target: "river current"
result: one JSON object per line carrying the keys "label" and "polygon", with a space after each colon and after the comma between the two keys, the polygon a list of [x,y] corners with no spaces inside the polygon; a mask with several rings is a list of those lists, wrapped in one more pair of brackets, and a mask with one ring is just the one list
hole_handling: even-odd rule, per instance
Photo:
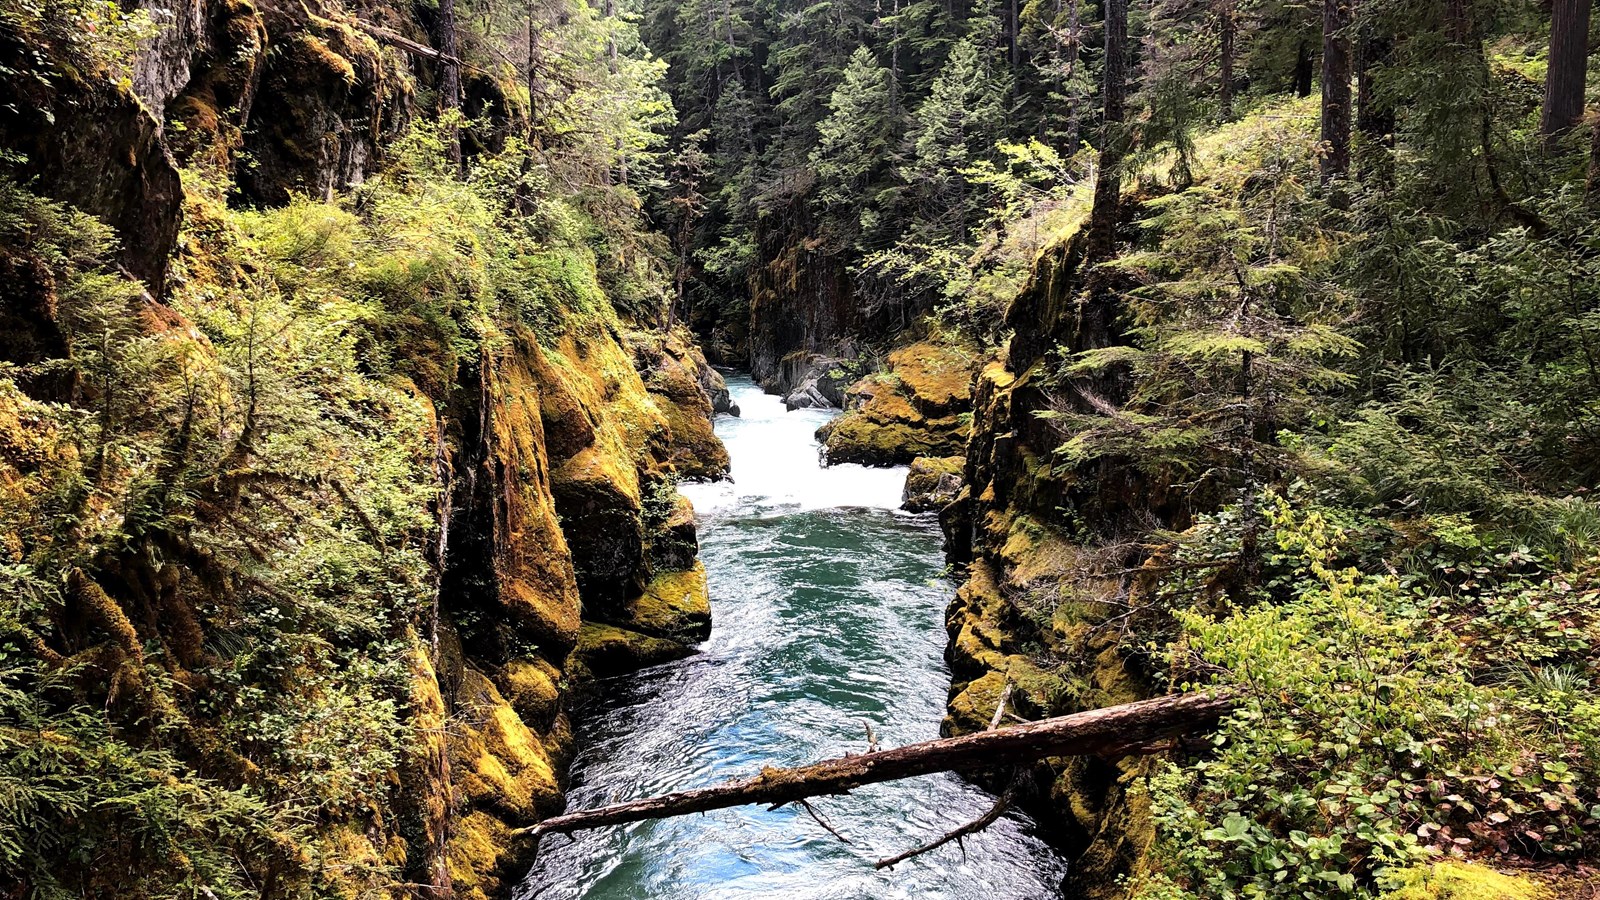
{"label": "river current", "polygon": [[[949,595],[936,523],[897,511],[905,470],[820,465],[813,433],[832,413],[818,410],[785,411],[781,402],[742,377],[728,381],[743,417],[720,416],[715,427],[731,453],[733,481],[684,487],[696,506],[713,607],[714,631],[695,656],[609,680],[576,715],[580,749],[574,764],[568,808],[576,810],[754,775],[765,765],[789,766],[867,750],[867,722],[885,748],[936,737],[948,685],[942,612]],[[548,838],[518,900],[892,900],[1043,900],[1057,896],[1065,865],[1023,816],[1009,816],[988,830],[886,870],[874,871],[873,861],[918,846],[988,810],[994,796],[950,774],[863,787],[845,797],[816,799],[811,806],[851,842],[844,845],[799,808],[746,807]]]}

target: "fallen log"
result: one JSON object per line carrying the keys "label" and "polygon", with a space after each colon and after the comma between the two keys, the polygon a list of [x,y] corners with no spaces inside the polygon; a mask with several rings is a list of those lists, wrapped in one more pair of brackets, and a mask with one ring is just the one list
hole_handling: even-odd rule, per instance
{"label": "fallen log", "polygon": [[749,804],[782,805],[812,797],[844,794],[862,785],[950,771],[971,771],[1059,756],[1091,755],[1111,756],[1148,749],[1159,740],[1210,728],[1235,704],[1226,694],[1188,694],[1167,696],[951,738],[926,741],[887,750],[837,758],[795,768],[764,768],[758,776],[739,781],[560,815],[512,833],[537,839],[544,835],[689,814]]}

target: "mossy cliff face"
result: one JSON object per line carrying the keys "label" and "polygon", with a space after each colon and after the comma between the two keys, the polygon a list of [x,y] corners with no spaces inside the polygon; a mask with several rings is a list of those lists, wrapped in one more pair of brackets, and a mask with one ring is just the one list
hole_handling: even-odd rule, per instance
{"label": "mossy cliff face", "polygon": [[[1041,255],[1032,278],[1012,306],[1011,318],[1029,321],[1029,337],[1014,339],[1003,359],[989,362],[976,377],[972,393],[973,421],[962,487],[941,514],[951,560],[966,565],[966,579],[946,613],[953,680],[944,733],[959,734],[987,727],[1007,682],[1013,687],[1009,708],[1029,719],[1136,700],[1153,692],[1137,665],[1117,653],[1115,629],[1105,626],[1127,588],[1116,580],[1087,576],[1099,549],[1092,537],[1100,528],[1148,508],[1153,498],[1102,472],[1076,472],[1051,466],[1049,453],[1062,439],[1034,413],[1051,408],[1052,399],[1039,383],[1044,350],[1058,341],[1072,343],[1077,293],[1081,290],[1079,237],[1073,234]],[[1112,760],[1076,757],[1044,761],[1038,769],[1032,807],[1049,824],[1056,841],[1075,857],[1067,891],[1072,897],[1113,898],[1122,896],[1121,875],[1138,872],[1154,835],[1146,802],[1126,788],[1153,763],[1153,756]]]}
{"label": "mossy cliff face", "polygon": [[[20,170],[47,193],[107,223],[122,247],[111,263],[94,246],[50,257],[26,242],[0,240],[0,361],[42,368],[0,382],[0,563],[49,572],[25,654],[41,673],[62,681],[60,703],[104,712],[118,741],[163,756],[134,773],[204,810],[243,809],[240,820],[207,821],[180,851],[125,842],[116,811],[74,824],[105,865],[71,876],[83,895],[154,896],[167,876],[192,885],[234,867],[266,897],[505,897],[524,870],[529,848],[510,833],[562,808],[561,780],[574,738],[564,710],[573,686],[593,675],[688,653],[710,624],[692,506],[674,489],[677,479],[723,477],[728,458],[710,425],[719,380],[685,334],[633,329],[598,291],[577,309],[550,297],[549,324],[536,334],[521,320],[452,320],[445,340],[408,312],[432,297],[386,296],[356,325],[354,284],[272,250],[248,230],[274,214],[230,210],[228,200],[270,205],[298,191],[322,198],[366,177],[411,109],[421,68],[376,43],[351,15],[316,4],[195,0],[134,61],[130,83],[56,59],[41,79],[26,39],[0,33],[0,86],[26,101],[0,109],[0,145],[27,155]],[[19,188],[1,171],[8,216],[23,208],[32,236],[66,245],[97,229]],[[314,203],[277,211],[330,242],[358,221],[345,205]],[[366,6],[362,20],[419,40],[426,34],[409,7]],[[81,337],[88,325],[114,331],[120,356],[91,361]],[[317,814],[289,821],[249,802],[261,796],[304,803]],[[257,412],[256,383],[232,380],[260,355],[271,376]],[[96,409],[99,441],[62,424]],[[70,493],[70,529],[41,527]],[[260,316],[272,316],[270,352],[253,337]],[[225,864],[194,856],[194,847],[221,851]],[[502,102],[480,84],[478,105]],[[395,330],[364,327],[392,316]]]}
{"label": "mossy cliff face", "polygon": [[818,431],[829,461],[884,466],[909,464],[918,457],[953,457],[965,451],[971,419],[971,386],[977,355],[963,348],[929,340],[896,350],[888,356],[886,371],[865,377],[850,387],[845,400],[846,412]]}
{"label": "mossy cliff face", "polygon": [[751,270],[747,355],[753,378],[767,391],[787,396],[801,384],[813,358],[824,360],[834,357],[860,325],[851,283],[841,260],[820,251],[807,201],[798,196],[760,220],[756,236],[757,252],[761,262]]}
{"label": "mossy cliff face", "polygon": [[[183,198],[178,171],[169,147],[161,140],[161,124],[128,88],[65,63],[65,52],[33,36],[0,28],[0,93],[9,99],[0,106],[0,148],[23,156],[26,174],[36,177],[42,192],[98,217],[126,237],[119,253],[121,264],[155,291],[161,291],[178,232]],[[54,77],[33,77],[42,57],[61,71]]]}
{"label": "mossy cliff face", "polygon": [[[678,459],[722,461],[721,467],[698,466],[700,477],[725,472],[726,452],[710,433],[710,405],[690,370],[681,367],[669,390],[651,391],[632,361],[642,355],[656,363],[655,379],[670,358],[659,336],[577,328],[545,346],[524,335],[484,361],[477,379],[458,392],[460,434],[445,581],[440,591],[445,627],[459,641],[458,670],[446,679],[453,712],[466,723],[450,740],[451,770],[461,814],[446,850],[458,897],[501,897],[527,865],[526,846],[506,839],[509,830],[560,810],[559,776],[569,756],[572,735],[561,705],[564,686],[681,655],[709,629],[710,607],[703,570],[694,559],[693,508],[671,489]],[[668,516],[649,516],[656,495],[671,497]],[[676,554],[651,552],[657,545],[675,547]],[[672,345],[687,355],[680,335]]]}

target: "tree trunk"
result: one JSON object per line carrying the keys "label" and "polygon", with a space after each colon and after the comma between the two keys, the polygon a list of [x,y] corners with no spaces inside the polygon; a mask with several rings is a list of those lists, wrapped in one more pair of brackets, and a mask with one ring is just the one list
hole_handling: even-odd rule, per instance
{"label": "tree trunk", "polygon": [[1350,34],[1353,0],[1324,0],[1321,124],[1321,139],[1324,145],[1324,154],[1321,161],[1321,176],[1324,183],[1345,176],[1349,171],[1352,101],[1352,56]]}
{"label": "tree trunk", "polygon": [[[1080,26],[1081,0],[1067,0],[1068,6],[1067,44],[1064,50],[1064,58],[1065,72],[1068,80],[1076,74],[1081,50],[1080,37]],[[1080,123],[1083,116],[1082,104],[1076,98],[1069,104],[1067,129],[1065,135],[1065,146],[1071,150],[1076,151],[1079,139]]]}
{"label": "tree trunk", "polygon": [[1224,122],[1233,119],[1233,112],[1237,23],[1234,0],[1218,0],[1216,5],[1218,22],[1219,52],[1218,89],[1219,116]]}
{"label": "tree trunk", "polygon": [[1005,765],[1026,763],[1053,756],[1083,755],[1114,756],[1149,751],[1156,742],[1210,728],[1235,705],[1226,695],[1189,694],[1167,696],[956,737],[927,741],[887,750],[842,757],[792,769],[767,768],[754,778],[557,816],[512,833],[533,837],[753,804],[785,804],[816,796],[844,794],[863,785],[951,771],[973,771]]}
{"label": "tree trunk", "polygon": [[1090,263],[1104,262],[1113,255],[1116,228],[1120,213],[1121,167],[1127,152],[1127,135],[1123,123],[1125,113],[1127,66],[1127,24],[1128,0],[1105,0],[1105,50],[1103,63],[1104,93],[1102,133],[1088,233],[1087,255]]}
{"label": "tree trunk", "polygon": [[1313,80],[1312,54],[1309,42],[1303,41],[1298,46],[1296,62],[1294,73],[1294,87],[1296,95],[1301,98],[1305,98],[1311,95]]}
{"label": "tree trunk", "polygon": [[1554,0],[1547,72],[1540,129],[1548,147],[1554,143],[1554,139],[1568,132],[1578,124],[1583,114],[1591,7],[1591,0]]}
{"label": "tree trunk", "polygon": [[[440,112],[446,114],[460,111],[462,103],[462,93],[457,31],[456,0],[438,0],[438,47],[441,65],[440,76]],[[462,154],[458,126],[452,122],[447,139],[447,154],[459,171],[462,164]]]}

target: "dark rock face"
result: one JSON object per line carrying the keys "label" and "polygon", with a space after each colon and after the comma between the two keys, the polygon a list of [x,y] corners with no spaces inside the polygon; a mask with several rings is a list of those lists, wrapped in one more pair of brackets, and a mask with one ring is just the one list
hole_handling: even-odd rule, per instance
{"label": "dark rock face", "polygon": [[174,161],[161,140],[161,126],[132,93],[103,81],[88,82],[66,74],[68,65],[41,72],[41,57],[49,59],[51,48],[30,48],[15,34],[0,31],[0,94],[9,100],[0,106],[0,147],[23,156],[22,175],[34,177],[42,193],[93,214],[115,229],[121,240],[121,264],[159,296],[182,217],[182,187]]}
{"label": "dark rock face", "polygon": [[697,372],[700,386],[710,402],[714,414],[727,414],[737,417],[741,414],[738,405],[734,403],[723,374],[709,365],[705,365]]}
{"label": "dark rock face", "polygon": [[920,457],[912,461],[903,493],[903,508],[911,512],[937,512],[945,508],[955,499],[961,488],[965,458],[960,456],[938,458]]}
{"label": "dark rock face", "polygon": [[784,363],[794,354],[811,355],[839,354],[839,347],[859,325],[851,283],[841,261],[822,252],[810,237],[816,230],[802,199],[798,197],[763,220],[756,234],[759,258],[766,262],[755,269],[750,280],[750,326],[748,340],[750,369],[755,380],[767,391],[788,396],[798,385],[793,379],[801,371]]}
{"label": "dark rock face", "polygon": [[239,187],[246,196],[263,204],[284,204],[294,192],[321,198],[362,182],[378,160],[379,148],[410,119],[411,98],[403,79],[386,70],[387,61],[373,38],[346,22],[306,16],[301,7],[286,5],[268,10],[265,19],[271,44],[246,130],[245,145],[255,164],[238,172]]}

